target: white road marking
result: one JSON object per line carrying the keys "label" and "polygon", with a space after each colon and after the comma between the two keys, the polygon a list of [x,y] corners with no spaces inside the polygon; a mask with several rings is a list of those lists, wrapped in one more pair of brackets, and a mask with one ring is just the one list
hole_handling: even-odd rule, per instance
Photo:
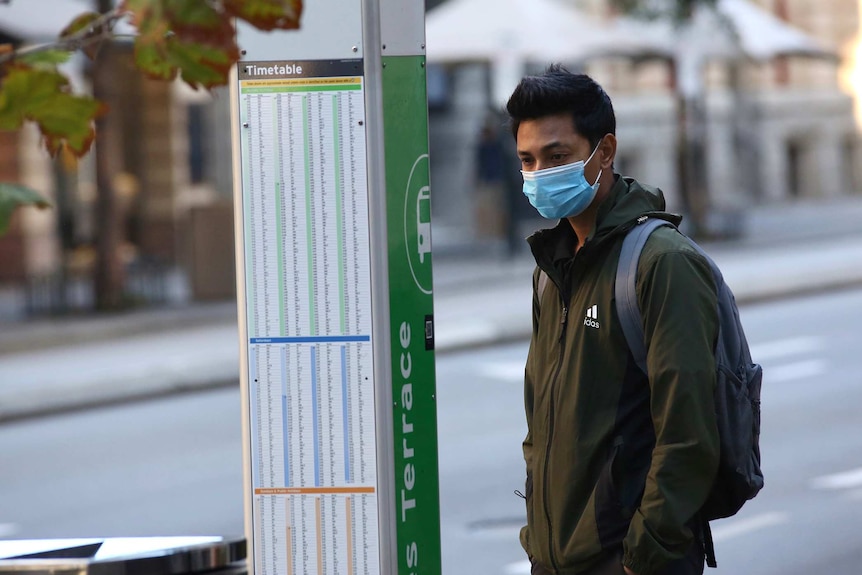
{"label": "white road marking", "polygon": [[481,376],[506,382],[523,382],[524,378],[525,360],[519,361],[508,361],[484,364],[479,367],[478,372]]}
{"label": "white road marking", "polygon": [[502,539],[510,541],[518,541],[520,533],[521,526],[501,525],[500,526],[484,527],[471,532],[471,537],[486,539]]}
{"label": "white road marking", "polygon": [[853,489],[862,487],[862,468],[824,476],[816,478],[811,482],[812,487],[816,489],[833,490]]}
{"label": "white road marking", "polygon": [[530,575],[531,571],[531,564],[529,560],[525,560],[523,561],[517,562],[506,565],[503,572],[507,575]]}
{"label": "white road marking", "polygon": [[9,523],[0,523],[0,538],[10,537],[16,534],[19,530],[17,525]]}
{"label": "white road marking", "polygon": [[[751,346],[751,355],[755,362],[762,363],[767,363],[771,360],[787,357],[797,357],[802,354],[814,353],[824,348],[825,343],[822,337],[799,337],[772,341]],[[827,366],[825,361],[813,359],[776,366],[768,366],[766,373],[769,382],[778,382],[815,376],[825,372]],[[488,363],[480,366],[477,371],[481,376],[508,382],[518,382],[523,381],[525,360]]]}
{"label": "white road marking", "polygon": [[808,353],[816,352],[824,347],[824,342],[823,338],[815,337],[798,337],[750,345],[751,355],[755,362],[760,363],[771,359]]}
{"label": "white road marking", "polygon": [[782,365],[764,367],[764,379],[769,383],[776,383],[813,377],[823,374],[827,371],[827,365],[825,361],[821,360],[808,360]]}
{"label": "white road marking", "polygon": [[772,512],[753,516],[749,518],[733,520],[724,520],[720,523],[715,523],[711,524],[711,529],[714,541],[726,540],[769,527],[789,522],[790,517],[788,513]]}
{"label": "white road marking", "polygon": [[[722,520],[721,524],[713,523],[711,528],[714,541],[721,541],[748,534],[752,532],[788,522],[790,518],[789,514],[778,512],[770,512],[744,519],[730,520]],[[529,575],[531,568],[530,562],[526,560],[509,564],[504,567],[504,574],[509,575]]]}

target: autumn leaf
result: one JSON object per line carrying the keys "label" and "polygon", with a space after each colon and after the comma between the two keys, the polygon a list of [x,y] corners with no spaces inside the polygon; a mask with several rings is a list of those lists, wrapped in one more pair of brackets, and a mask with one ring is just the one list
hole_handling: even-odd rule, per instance
{"label": "autumn leaf", "polygon": [[63,29],[60,34],[60,38],[67,38],[83,31],[93,26],[94,22],[98,21],[100,17],[99,13],[91,12],[87,12],[78,16]]}
{"label": "autumn leaf", "polygon": [[185,40],[207,41],[213,45],[229,46],[232,42],[232,37],[234,30],[229,18],[219,11],[209,3],[192,0],[162,0],[164,7],[164,16],[168,23],[172,32]]}
{"label": "autumn leaf", "polygon": [[239,59],[239,50],[236,44],[235,31],[229,17],[208,3],[197,0],[160,0],[155,2],[143,0],[127,0],[125,6],[134,13],[133,22],[140,32],[135,42],[135,57],[138,67],[152,77],[167,80],[180,76],[186,83],[195,88],[202,86],[208,88],[226,84],[231,66]]}
{"label": "autumn leaf", "polygon": [[185,82],[195,88],[201,86],[208,88],[225,84],[231,67],[238,58],[238,48],[227,50],[202,43],[182,41],[173,37],[160,44],[141,44],[136,47],[136,64],[151,77],[168,80],[175,78],[179,73]]}
{"label": "autumn leaf", "polygon": [[104,41],[107,31],[104,25],[99,25],[101,15],[94,12],[87,12],[78,16],[63,29],[59,35],[60,39],[67,39],[74,36],[80,36],[80,50],[91,59],[95,59],[102,42]]}
{"label": "autumn leaf", "polygon": [[42,209],[46,208],[51,205],[36,192],[23,186],[16,184],[0,182],[0,235],[4,234],[7,230],[13,213],[18,206],[28,205],[32,205]]}
{"label": "autumn leaf", "polygon": [[228,0],[204,2],[197,0],[125,0],[123,8],[133,14],[133,23],[138,29],[139,34],[135,42],[136,64],[147,74],[158,79],[171,80],[179,76],[194,88],[202,87],[209,88],[227,83],[230,69],[240,57],[232,18],[242,19],[263,30],[298,28],[302,6],[302,0]]}
{"label": "autumn leaf", "polygon": [[9,67],[0,87],[0,130],[18,130],[26,119],[35,122],[43,135],[46,147],[50,153],[55,154],[66,145],[75,155],[82,156],[88,151],[94,138],[93,119],[104,111],[104,106],[93,98],[72,93],[67,79],[55,69],[35,68],[19,64]]}
{"label": "autumn leaf", "polygon": [[246,21],[260,30],[286,29],[298,29],[303,6],[302,0],[224,0],[223,4],[225,11],[235,17]]}

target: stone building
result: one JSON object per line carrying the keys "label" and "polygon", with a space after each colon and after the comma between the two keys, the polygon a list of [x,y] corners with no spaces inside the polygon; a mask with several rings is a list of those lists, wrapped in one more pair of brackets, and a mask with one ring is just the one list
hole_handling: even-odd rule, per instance
{"label": "stone building", "polygon": [[[707,149],[706,178],[713,226],[721,233],[747,205],[857,193],[862,185],[853,98],[862,79],[855,76],[859,17],[857,0],[748,0],[837,50],[842,62],[786,57],[764,62],[744,62],[738,69],[715,61],[706,70]],[[149,81],[134,71],[122,49],[117,55],[117,78],[111,115],[118,145],[111,150],[115,186],[122,208],[120,254],[131,273],[155,269],[162,296],[178,301],[232,297],[234,287],[231,156],[228,93],[198,94],[174,84]],[[19,210],[9,234],[0,239],[0,319],[23,310],[32,287],[43,280],[82,278],[71,290],[73,302],[86,306],[93,261],[95,178],[92,154],[73,169],[44,155],[33,130],[0,134],[0,179],[23,182],[53,199],[54,210]],[[435,251],[484,246],[501,238],[480,235],[496,225],[477,225],[477,217],[489,217],[487,208],[477,214],[475,150],[482,125],[496,125],[507,151],[505,169],[509,192],[495,204],[515,214],[514,236],[523,237],[540,223],[520,192],[518,167],[498,102],[489,102],[487,68],[480,63],[454,66],[428,65],[431,160]],[[618,114],[618,170],[663,188],[673,210],[683,210],[677,166],[677,103],[672,69],[667,61],[634,62],[617,58],[566,63],[571,69],[589,72],[608,89]],[[608,0],[562,0],[601,20],[615,17]],[[21,18],[4,27],[0,17],[0,43],[32,40],[33,30],[23,30]],[[62,20],[55,27],[58,31],[70,18],[54,9],[49,16]],[[87,84],[86,66],[81,66],[78,80]],[[447,0],[426,0],[429,10]],[[539,71],[545,63],[533,63],[526,71]],[[48,16],[26,22],[46,25]],[[50,0],[61,7],[74,0]],[[31,5],[15,1],[11,6],[20,9]]]}
{"label": "stone building", "polygon": [[[735,233],[733,219],[748,205],[858,193],[861,185],[859,136],[854,116],[854,98],[857,88],[852,81],[859,28],[858,0],[748,0],[831,48],[841,57],[841,61],[790,56],[762,62],[747,60],[736,66],[724,61],[711,61],[704,70],[706,122],[706,185],[709,197],[708,224],[716,234]],[[617,169],[664,189],[672,209],[683,210],[677,164],[677,102],[673,69],[667,61],[658,60],[635,63],[627,59],[606,59],[565,63],[570,69],[588,72],[608,90],[617,111],[619,147]],[[470,200],[471,150],[489,104],[486,94],[486,69],[480,64],[441,67],[428,73],[441,74],[451,89],[431,113],[432,177],[437,245],[462,242],[470,235],[472,212],[463,205]],[[566,0],[594,18],[609,20],[616,17],[607,0]],[[533,63],[526,71],[540,71],[543,64]],[[491,105],[499,110],[500,101]]]}

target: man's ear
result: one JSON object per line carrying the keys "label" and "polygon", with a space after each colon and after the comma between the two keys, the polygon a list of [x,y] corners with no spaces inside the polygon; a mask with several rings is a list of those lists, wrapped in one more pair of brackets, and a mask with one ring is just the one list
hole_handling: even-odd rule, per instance
{"label": "man's ear", "polygon": [[606,134],[601,141],[597,153],[600,160],[601,169],[607,170],[611,169],[615,158],[617,146],[617,141],[615,135],[611,134]]}

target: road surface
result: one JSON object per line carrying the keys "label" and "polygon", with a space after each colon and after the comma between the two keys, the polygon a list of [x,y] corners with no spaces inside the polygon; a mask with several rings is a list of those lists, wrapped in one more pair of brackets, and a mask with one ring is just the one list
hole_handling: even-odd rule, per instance
{"label": "road surface", "polygon": [[[241,452],[238,390],[223,389],[9,424],[0,427],[0,538],[233,534],[242,534]],[[862,290],[787,300],[743,308],[742,314],[755,359],[764,365],[762,452],[767,488],[736,517],[713,524],[720,575],[797,575],[862,572],[862,387],[858,384],[862,366]],[[516,536],[524,517],[523,502],[513,492],[522,488],[524,471],[519,446],[525,430],[521,388],[526,342],[438,356],[437,372],[439,409],[442,541],[445,575],[528,573]]]}

